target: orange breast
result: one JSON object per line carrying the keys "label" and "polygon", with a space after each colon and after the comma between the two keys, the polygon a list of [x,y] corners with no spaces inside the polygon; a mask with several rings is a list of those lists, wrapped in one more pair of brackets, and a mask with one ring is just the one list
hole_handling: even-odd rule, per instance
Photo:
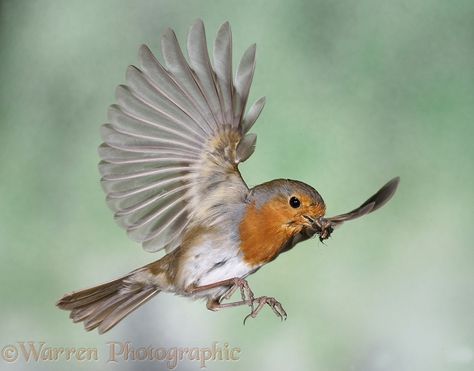
{"label": "orange breast", "polygon": [[252,266],[259,266],[268,262],[276,257],[285,243],[295,234],[301,231],[301,226],[287,224],[290,217],[286,204],[286,200],[282,202],[277,199],[269,201],[258,210],[254,204],[248,205],[244,218],[240,225],[241,251],[243,252],[245,261]]}

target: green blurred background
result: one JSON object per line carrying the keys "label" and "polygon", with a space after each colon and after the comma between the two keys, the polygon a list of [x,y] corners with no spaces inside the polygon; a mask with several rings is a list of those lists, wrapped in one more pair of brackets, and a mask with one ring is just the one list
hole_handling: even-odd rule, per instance
{"label": "green blurred background", "polygon": [[[470,1],[250,1],[195,1],[1,1],[0,5],[0,131],[0,347],[23,340],[46,341],[48,345],[98,347],[99,362],[0,363],[0,369],[77,370],[141,370],[166,369],[163,364],[144,362],[106,363],[107,341],[131,341],[133,345],[208,347],[215,341],[241,348],[240,361],[208,363],[209,370],[267,369],[276,370],[391,370],[461,371],[474,369],[473,191],[474,129],[474,2]],[[157,53],[160,34],[170,25],[183,42],[189,25],[198,17],[204,19],[210,44],[221,22],[231,21],[236,61],[250,43],[257,42],[257,66],[251,98],[267,96],[267,105],[254,129],[259,139],[255,155],[240,168],[250,186],[278,177],[299,179],[315,186],[325,198],[330,215],[356,207],[392,176],[401,175],[401,185],[393,201],[376,213],[343,226],[324,246],[315,239],[301,244],[249,278],[254,292],[278,297],[290,315],[283,324],[266,308],[259,318],[241,326],[247,307],[214,313],[206,310],[204,303],[161,294],[103,337],[74,324],[53,304],[64,292],[101,283],[159,257],[145,252],[116,226],[104,201],[97,169],[100,124],[106,119],[106,107],[114,101],[114,86],[124,81],[125,66],[136,63],[138,45],[146,43]],[[197,362],[181,363],[178,369],[199,369]]]}

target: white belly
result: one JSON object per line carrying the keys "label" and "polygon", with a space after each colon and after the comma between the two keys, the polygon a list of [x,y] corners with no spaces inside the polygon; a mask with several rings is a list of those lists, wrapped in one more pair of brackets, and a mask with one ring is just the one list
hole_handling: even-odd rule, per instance
{"label": "white belly", "polygon": [[[229,242],[221,244],[216,244],[214,239],[212,247],[208,241],[204,241],[200,244],[195,246],[186,253],[187,257],[180,269],[178,281],[180,286],[185,289],[191,286],[202,286],[233,278],[244,278],[255,270],[245,262],[237,244],[229,246]],[[230,287],[226,286],[195,293],[194,298],[208,297],[219,297]]]}

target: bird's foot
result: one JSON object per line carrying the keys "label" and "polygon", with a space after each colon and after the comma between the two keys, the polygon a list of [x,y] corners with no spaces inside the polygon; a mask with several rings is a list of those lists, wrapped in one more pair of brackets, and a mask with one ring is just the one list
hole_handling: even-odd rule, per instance
{"label": "bird's foot", "polygon": [[[201,286],[192,286],[186,291],[192,294],[192,293],[209,290],[213,288],[225,286],[229,287],[221,297],[217,298],[210,298],[207,303],[207,308],[214,311],[219,309],[247,305],[251,308],[251,312],[244,318],[244,324],[249,317],[255,318],[265,305],[268,305],[281,320],[286,320],[287,314],[279,301],[272,297],[265,296],[255,297],[246,280],[245,279],[237,277]],[[242,300],[236,302],[226,303],[222,303],[223,300],[228,300],[239,288]]]}
{"label": "bird's foot", "polygon": [[232,281],[232,286],[226,291],[222,297],[222,299],[229,300],[234,293],[238,290],[236,289],[240,289],[241,297],[242,297],[242,301],[249,301],[253,311],[253,304],[255,300],[254,295],[252,291],[249,286],[248,282],[245,279],[241,278],[233,278]]}
{"label": "bird's foot", "polygon": [[266,304],[271,308],[278,318],[279,317],[282,321],[287,319],[287,314],[283,308],[280,302],[275,299],[276,298],[266,296],[262,296],[253,299],[250,305],[252,309],[251,313],[247,315],[244,319],[244,325],[248,317],[255,318],[261,310]]}

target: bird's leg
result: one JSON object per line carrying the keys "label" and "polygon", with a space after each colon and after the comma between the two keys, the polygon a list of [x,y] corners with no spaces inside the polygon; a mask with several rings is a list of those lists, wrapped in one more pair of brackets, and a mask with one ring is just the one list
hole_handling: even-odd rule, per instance
{"label": "bird's leg", "polygon": [[228,290],[224,293],[220,300],[229,299],[234,294],[237,289],[241,289],[240,290],[242,301],[246,301],[247,297],[252,303],[254,300],[254,295],[248,284],[246,280],[242,278],[235,277],[235,278],[228,279],[220,281],[210,284],[199,286],[192,286],[186,290],[191,294],[197,292],[204,291],[215,288],[220,287],[226,286],[230,286]]}
{"label": "bird's leg", "polygon": [[[244,318],[244,324],[249,317],[255,318],[261,310],[267,303],[280,320],[286,320],[287,315],[280,302],[278,302],[274,297],[263,296],[255,298],[253,293],[245,279],[241,278],[233,278],[201,286],[193,286],[186,290],[190,293],[205,291],[213,288],[225,286],[230,286],[228,290],[218,299],[208,299],[207,308],[211,310],[216,310],[224,308],[234,307],[243,305],[247,305],[251,307],[251,313]],[[229,303],[221,303],[221,301],[229,299],[239,287],[242,299],[243,300]]]}

